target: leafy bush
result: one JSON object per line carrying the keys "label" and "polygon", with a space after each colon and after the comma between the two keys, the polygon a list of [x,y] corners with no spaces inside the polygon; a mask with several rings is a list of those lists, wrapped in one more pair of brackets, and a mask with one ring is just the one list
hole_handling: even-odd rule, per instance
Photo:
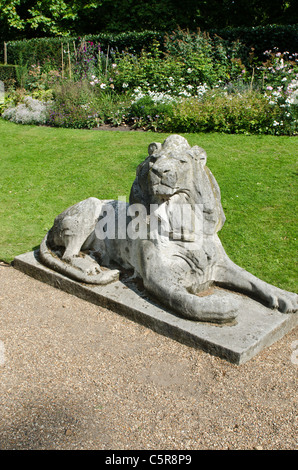
{"label": "leafy bush", "polygon": [[167,55],[164,59],[161,52],[158,47],[152,52],[144,52],[138,57],[132,54],[127,53],[115,57],[115,62],[110,72],[110,79],[114,85],[115,90],[119,93],[140,88],[144,91],[154,91],[171,94],[173,96],[191,96],[198,94],[198,88],[205,84],[210,86],[218,80],[217,72],[213,65],[211,57],[209,58],[201,51],[196,53],[192,52],[187,56],[183,53],[178,56]]}
{"label": "leafy bush", "polygon": [[263,60],[263,54],[265,50],[273,49],[275,47],[281,51],[288,51],[295,54],[298,41],[298,24],[286,25],[281,25],[269,24],[269,25],[250,27],[240,27],[209,30],[209,33],[212,38],[217,35],[230,43],[237,40],[247,47],[242,49],[241,58],[245,63],[249,53],[253,47],[255,56],[259,61]]}
{"label": "leafy bush", "polygon": [[143,89],[150,89],[156,87],[160,91],[166,91],[171,85],[171,79],[180,84],[183,76],[183,69],[184,67],[182,62],[170,57],[161,60],[160,51],[155,51],[155,53],[143,51],[139,57],[133,54],[125,53],[116,55],[114,64],[110,71],[110,77],[114,86],[116,91],[120,93],[140,87]]}
{"label": "leafy bush", "polygon": [[93,128],[97,126],[98,120],[98,116],[95,108],[78,106],[71,105],[67,107],[65,106],[58,108],[54,106],[49,109],[49,117],[48,124],[55,127],[76,128]]}
{"label": "leafy bush", "polygon": [[125,97],[116,95],[112,90],[93,86],[86,80],[75,82],[70,79],[55,86],[53,90],[53,102],[49,110],[49,125],[60,127],[92,128],[104,123],[108,123],[117,126],[125,122],[127,112],[130,102]]}
{"label": "leafy bush", "polygon": [[206,83],[211,86],[219,80],[224,80],[236,78],[242,71],[244,67],[239,57],[243,46],[239,41],[229,42],[224,40],[218,36],[211,38],[209,34],[199,32],[193,33],[179,29],[166,36],[164,45],[166,54],[183,62],[186,70],[190,75],[190,85],[193,79],[194,83]]}
{"label": "leafy bush", "polygon": [[[219,29],[209,29],[210,40],[217,42],[219,36],[226,44],[230,44],[240,41],[242,45],[240,57],[244,63],[248,56],[249,51],[253,48],[257,58],[262,61],[264,50],[272,49],[276,46],[279,50],[288,51],[294,54],[297,43],[298,31],[298,24],[291,25],[269,25],[253,27],[243,27]],[[39,63],[42,64],[47,61],[51,62],[51,66],[56,68],[61,66],[61,43],[66,47],[68,43],[72,51],[74,46],[79,49],[82,38],[76,36],[64,38],[59,37],[47,38],[37,38],[12,41],[7,42],[7,51],[9,63],[13,64],[18,63],[20,54],[28,65]],[[126,51],[137,54],[151,46],[155,40],[161,44],[161,50],[164,51],[169,44],[163,45],[166,31],[144,31],[140,32],[132,31],[117,34],[109,33],[92,34],[84,36],[84,40],[93,42],[100,45],[102,51],[106,53],[108,48],[121,52]],[[3,42],[0,45],[0,54],[3,58]],[[172,37],[172,32],[167,31],[167,35]]]}
{"label": "leafy bush", "polygon": [[[106,53],[108,48],[116,50],[120,52],[126,50],[133,53],[140,53],[143,48],[150,46],[155,39],[162,43],[164,33],[156,31],[145,31],[141,32],[129,32],[116,34],[110,33],[105,33],[86,35],[82,38],[77,36],[64,38],[59,37],[26,39],[7,42],[7,54],[9,63],[13,64],[18,63],[20,55],[28,65],[49,62],[52,68],[61,68],[61,43],[64,49],[67,51],[67,45],[69,45],[72,54],[74,50],[78,50],[82,42],[82,40],[92,42],[97,45],[100,44],[101,50]],[[3,58],[3,45],[1,42],[0,47],[0,53]]]}
{"label": "leafy bush", "polygon": [[172,111],[172,115],[166,119],[164,130],[168,132],[192,132],[213,131],[231,133],[274,133],[272,125],[278,113],[263,95],[257,92],[247,92],[242,95],[238,94],[230,94],[220,91],[212,90],[206,94],[202,100],[191,98],[186,99],[174,106]]}
{"label": "leafy bush", "polygon": [[93,91],[88,81],[84,80],[76,82],[69,80],[59,81],[54,87],[53,90],[53,97],[55,102],[58,107],[62,105],[85,105],[90,103],[94,97]]}
{"label": "leafy bush", "polygon": [[129,110],[128,119],[133,128],[143,128],[149,130],[159,131],[163,130],[165,119],[167,119],[172,113],[173,102],[169,102],[167,103],[162,100],[162,96],[160,93],[160,99],[154,99],[153,96],[146,95],[133,102]]}
{"label": "leafy bush", "polygon": [[270,50],[263,53],[267,56],[267,60],[260,69],[263,73],[263,80],[265,91],[265,95],[271,105],[275,106],[279,111],[278,115],[273,124],[274,125],[276,134],[296,134],[298,130],[298,67],[297,63],[298,59],[298,53],[291,54],[287,52],[282,53],[276,49],[272,51]]}
{"label": "leafy bush", "polygon": [[0,80],[3,81],[7,86],[13,80],[15,83],[17,79],[16,71],[16,67],[18,66],[12,65],[6,65],[0,64]]}
{"label": "leafy bush", "polygon": [[3,112],[2,117],[13,122],[23,124],[38,124],[36,125],[46,124],[48,117],[48,104],[35,99],[29,96],[24,98],[24,102],[20,103],[16,106],[12,106],[8,108]]}
{"label": "leafy bush", "polygon": [[49,110],[49,124],[58,127],[70,127],[79,128],[92,127],[96,126],[98,116],[94,104],[94,94],[89,83],[86,81],[74,82],[71,80],[67,80],[57,83],[53,90],[53,102]]}

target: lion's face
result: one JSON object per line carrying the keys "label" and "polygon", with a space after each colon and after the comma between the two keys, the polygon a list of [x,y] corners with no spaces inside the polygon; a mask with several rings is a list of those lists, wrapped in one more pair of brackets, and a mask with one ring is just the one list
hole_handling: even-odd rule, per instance
{"label": "lion's face", "polygon": [[189,157],[178,155],[171,155],[171,156],[161,153],[162,154],[150,156],[148,176],[148,191],[152,198],[152,203],[161,203],[168,199],[175,194],[180,193],[190,194],[192,183],[192,165]]}
{"label": "lion's face", "polygon": [[199,159],[197,149],[191,149],[187,141],[183,137],[174,135],[167,139],[163,145],[153,143],[149,146],[148,169],[148,191],[152,198],[154,203],[161,203],[178,193],[183,193],[189,197],[193,191],[194,171],[194,159],[198,160],[203,167],[206,161],[206,154],[201,148]]}
{"label": "lion's face", "polygon": [[206,165],[207,156],[205,151],[197,146],[191,147],[183,136],[173,135],[165,140],[163,144],[155,143],[150,144],[148,150],[149,156],[138,166],[136,178],[132,186],[130,196],[130,204],[139,203],[145,205],[149,214],[151,203],[160,205],[166,202],[170,204],[189,204],[193,209],[196,205],[202,208],[207,233],[214,233],[220,229],[225,220],[220,200],[220,192],[216,180]]}

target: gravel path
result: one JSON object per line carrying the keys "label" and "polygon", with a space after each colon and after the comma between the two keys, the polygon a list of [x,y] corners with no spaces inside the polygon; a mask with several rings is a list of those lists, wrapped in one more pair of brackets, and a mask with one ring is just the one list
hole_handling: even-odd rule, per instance
{"label": "gravel path", "polygon": [[296,329],[244,365],[237,366],[159,335],[115,313],[86,302],[33,279],[9,266],[0,264],[0,449],[115,450],[162,450],[239,449],[297,449],[297,386],[298,338]]}

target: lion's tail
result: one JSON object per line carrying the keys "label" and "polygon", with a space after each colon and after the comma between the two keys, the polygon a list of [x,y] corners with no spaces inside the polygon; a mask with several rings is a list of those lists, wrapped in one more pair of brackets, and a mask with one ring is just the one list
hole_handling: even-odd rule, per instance
{"label": "lion's tail", "polygon": [[116,280],[119,278],[119,271],[105,271],[96,275],[89,274],[85,273],[79,269],[67,262],[62,260],[56,255],[52,252],[48,245],[49,231],[46,235],[40,244],[39,255],[40,261],[46,266],[59,273],[76,281],[91,284],[104,285]]}

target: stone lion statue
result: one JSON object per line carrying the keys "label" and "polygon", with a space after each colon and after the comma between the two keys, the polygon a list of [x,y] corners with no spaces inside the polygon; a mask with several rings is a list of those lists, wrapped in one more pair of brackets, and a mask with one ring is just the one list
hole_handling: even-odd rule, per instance
{"label": "stone lion statue", "polygon": [[[238,313],[239,297],[235,292],[240,292],[284,313],[298,311],[297,295],[280,289],[259,279],[232,262],[226,253],[217,234],[225,222],[219,187],[213,175],[206,165],[206,152],[198,146],[191,147],[184,137],[172,134],[163,144],[153,143],[149,145],[147,158],[138,166],[135,179],[132,185],[129,202],[121,201],[99,200],[92,197],[69,208],[56,217],[53,226],[46,235],[40,246],[40,259],[47,266],[77,281],[94,284],[105,284],[118,280],[121,269],[133,269],[136,277],[142,278],[145,289],[175,314],[191,320],[223,323],[235,319]],[[209,295],[201,294],[213,284],[234,291],[229,297],[220,295],[220,289],[216,289]]]}

